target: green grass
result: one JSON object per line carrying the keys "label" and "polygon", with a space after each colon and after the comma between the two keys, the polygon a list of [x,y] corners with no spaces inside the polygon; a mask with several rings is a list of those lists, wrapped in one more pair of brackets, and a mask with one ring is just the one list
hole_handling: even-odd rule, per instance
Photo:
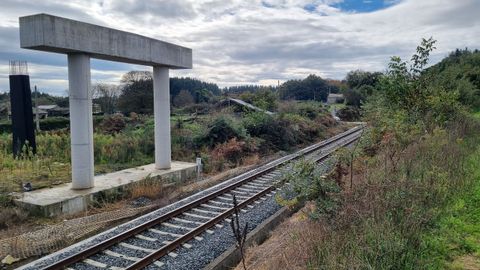
{"label": "green grass", "polygon": [[474,111],[473,115],[476,119],[480,119],[480,110],[479,110],[475,112]]}
{"label": "green grass", "polygon": [[346,107],[346,104],[344,103],[335,103],[337,104],[332,104],[330,105],[331,109],[336,108],[338,110],[339,110]]}
{"label": "green grass", "polygon": [[435,224],[435,228],[431,231],[423,236],[423,241],[425,253],[424,258],[427,263],[428,269],[434,269],[455,268],[459,266],[454,263],[455,259],[468,254],[480,257],[480,165],[480,146],[468,159],[467,166],[472,182],[472,188],[468,189],[463,193],[458,195],[446,209],[439,221]]}

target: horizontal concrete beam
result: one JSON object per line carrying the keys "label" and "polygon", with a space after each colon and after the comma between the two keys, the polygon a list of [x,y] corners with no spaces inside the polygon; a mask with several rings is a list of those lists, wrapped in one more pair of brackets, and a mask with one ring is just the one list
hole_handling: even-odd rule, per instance
{"label": "horizontal concrete beam", "polygon": [[46,14],[38,14],[20,18],[20,44],[22,48],[68,54],[71,53],[85,53],[94,58],[136,64],[154,66],[165,66],[174,69],[179,69],[192,68],[192,49],[158,40],[127,32]]}

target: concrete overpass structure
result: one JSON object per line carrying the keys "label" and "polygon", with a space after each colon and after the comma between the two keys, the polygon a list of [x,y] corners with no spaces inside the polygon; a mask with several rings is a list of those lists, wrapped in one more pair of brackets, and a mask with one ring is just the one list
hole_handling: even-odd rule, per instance
{"label": "concrete overpass structure", "polygon": [[171,164],[170,112],[169,81],[169,69],[187,69],[192,68],[192,49],[131,33],[46,14],[38,14],[20,18],[20,44],[22,48],[66,54],[68,59],[68,70],[70,113],[72,180],[72,189],[85,189],[94,187],[94,165],[91,78],[90,71],[90,59],[94,58],[149,66],[153,66],[154,104],[155,141],[155,169],[169,169]]}

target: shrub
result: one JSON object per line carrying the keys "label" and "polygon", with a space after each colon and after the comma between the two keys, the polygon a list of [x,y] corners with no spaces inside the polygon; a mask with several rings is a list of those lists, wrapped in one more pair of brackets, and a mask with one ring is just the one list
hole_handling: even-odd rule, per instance
{"label": "shrub", "polygon": [[323,175],[323,169],[315,165],[315,163],[306,161],[299,161],[294,164],[293,169],[286,174],[281,181],[281,183],[289,183],[292,185],[284,191],[283,195],[279,195],[276,199],[284,205],[292,205],[298,203],[304,203],[308,201],[315,201],[315,210],[310,213],[311,217],[317,219],[318,217],[325,216],[329,217],[333,215],[338,206],[338,201],[335,196],[335,194],[340,192],[340,188],[335,180],[328,178]]}
{"label": "shrub", "polygon": [[326,129],[325,124],[331,124],[331,118],[329,115],[317,118],[313,120],[307,117],[303,116],[288,114],[282,114],[279,119],[283,124],[282,125],[288,128],[291,135],[295,144],[302,144],[312,142],[316,140]]}
{"label": "shrub", "polygon": [[185,106],[184,105],[181,109],[177,109],[176,112],[191,114],[204,115],[210,113],[214,110],[214,106],[212,104],[206,103],[200,103],[196,104],[193,104]]}
{"label": "shrub", "polygon": [[213,150],[211,155],[213,159],[218,163],[230,162],[236,165],[239,163],[244,153],[245,142],[241,141],[237,141],[237,139],[233,138],[227,142],[217,145]]}
{"label": "shrub", "polygon": [[218,144],[224,143],[233,138],[242,139],[246,137],[246,132],[244,127],[235,122],[234,118],[224,116],[220,116],[213,121],[208,127],[206,134],[200,139],[201,143],[204,143],[209,146],[212,147]]}
{"label": "shrub", "polygon": [[108,134],[112,134],[117,133],[123,130],[126,126],[126,122],[125,117],[121,114],[116,114],[105,117],[103,120],[98,126],[98,130]]}
{"label": "shrub", "polygon": [[195,101],[192,95],[191,95],[189,91],[185,90],[181,90],[173,99],[173,104],[178,107],[181,107],[193,104]]}
{"label": "shrub", "polygon": [[252,139],[247,139],[247,141],[240,141],[235,138],[233,138],[225,143],[219,144],[215,147],[211,153],[211,156],[213,169],[220,171],[228,167],[237,166],[243,163],[247,158],[248,160],[249,155],[253,153],[257,150],[256,146],[256,142]]}
{"label": "shrub", "polygon": [[269,126],[273,125],[274,121],[274,120],[273,116],[266,114],[262,112],[251,112],[246,114],[243,120],[243,124],[246,129],[251,136],[256,136],[258,137],[269,132]]}
{"label": "shrub", "polygon": [[[69,118],[63,117],[48,117],[48,118],[40,120],[40,129],[43,131],[48,131],[61,129],[65,128],[69,128],[70,122]],[[6,121],[8,122],[4,122],[0,123],[0,133],[11,133],[12,131],[11,121]]]}
{"label": "shrub", "polygon": [[241,94],[239,98],[244,101],[253,104],[253,105],[265,110],[271,111],[275,111],[277,109],[278,103],[278,98],[277,94],[273,91],[271,89],[263,87],[252,93],[250,92],[245,92]]}
{"label": "shrub", "polygon": [[254,136],[262,139],[264,143],[260,146],[260,150],[264,153],[273,150],[288,150],[297,142],[293,133],[293,130],[289,122],[274,117],[261,112],[252,112],[245,115],[243,122],[250,136]]}
{"label": "shrub", "polygon": [[40,120],[40,129],[43,131],[57,130],[58,129],[68,128],[70,124],[70,122],[69,118],[63,117],[51,117],[44,119]]}
{"label": "shrub", "polygon": [[[345,104],[349,106],[360,107],[364,99],[364,98],[361,93],[360,90],[352,89],[348,89],[350,90],[346,90],[344,94],[345,98]],[[362,87],[362,91],[370,91],[366,89],[365,90],[366,85],[363,89]]]}
{"label": "shrub", "polygon": [[329,113],[328,112],[327,109],[323,106],[321,102],[309,101],[307,102],[291,102],[287,103],[280,108],[279,112],[283,113],[287,113],[298,114],[298,115],[306,117],[312,120],[325,115]]}
{"label": "shrub", "polygon": [[337,115],[341,120],[346,121],[356,121],[360,120],[361,116],[361,115],[360,111],[358,107],[348,106],[347,107],[337,110]]}

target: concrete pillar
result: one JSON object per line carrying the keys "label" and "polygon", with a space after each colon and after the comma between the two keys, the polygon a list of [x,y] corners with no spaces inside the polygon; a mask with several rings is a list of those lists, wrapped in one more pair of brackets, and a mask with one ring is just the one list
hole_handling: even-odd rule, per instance
{"label": "concrete pillar", "polygon": [[92,103],[90,67],[90,55],[78,53],[79,54],[68,54],[68,68],[69,90],[70,121],[71,143],[72,186],[72,189],[84,189],[94,187],[94,163],[93,140]]}
{"label": "concrete pillar", "polygon": [[153,66],[154,108],[155,140],[155,165],[156,169],[169,169],[171,166],[171,148],[170,125],[170,110],[169,77],[169,70],[167,67],[159,66]]}

